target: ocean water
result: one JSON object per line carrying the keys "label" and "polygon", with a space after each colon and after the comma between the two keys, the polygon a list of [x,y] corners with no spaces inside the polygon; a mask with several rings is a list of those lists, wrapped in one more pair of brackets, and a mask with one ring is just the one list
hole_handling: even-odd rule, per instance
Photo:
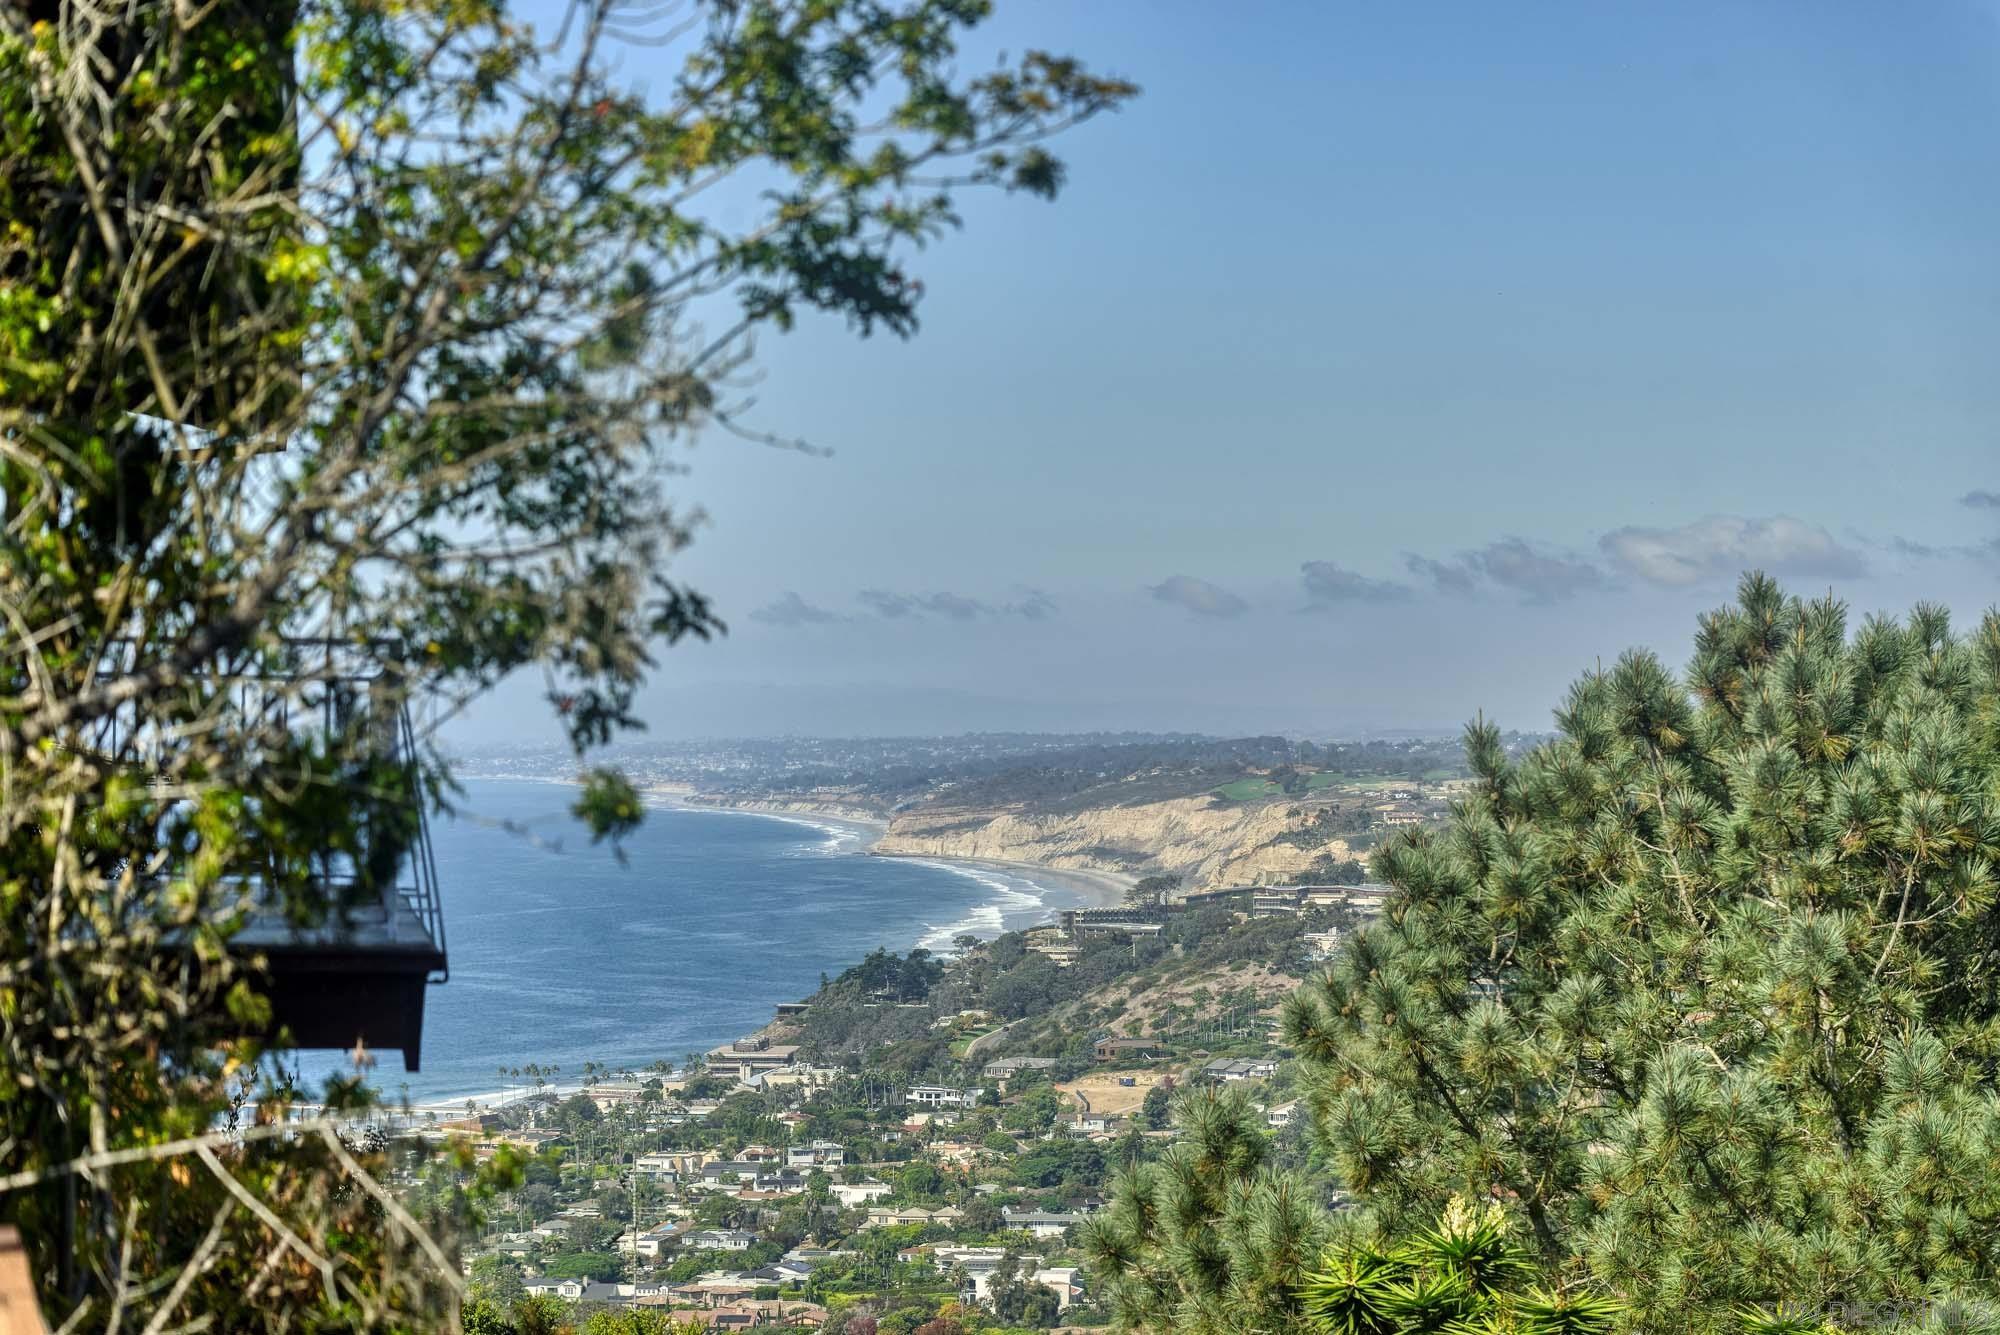
{"label": "ocean water", "polygon": [[[451,971],[449,982],[429,988],[421,1072],[405,1074],[398,1054],[384,1052],[371,1080],[387,1096],[424,1104],[487,1095],[519,1082],[498,1072],[532,1064],[557,1067],[555,1084],[579,1082],[585,1060],[640,1069],[739,1037],[769,1021],[775,1003],[800,999],[878,945],[900,953],[918,944],[942,952],[963,932],[986,938],[1047,920],[1079,897],[1016,874],[930,861],[866,856],[868,832],[832,821],[676,808],[655,809],[626,844],[624,865],[566,814],[575,790],[559,784],[496,780],[468,782],[463,817],[433,825]],[[342,1065],[332,1054],[305,1054],[298,1064],[310,1083]]]}

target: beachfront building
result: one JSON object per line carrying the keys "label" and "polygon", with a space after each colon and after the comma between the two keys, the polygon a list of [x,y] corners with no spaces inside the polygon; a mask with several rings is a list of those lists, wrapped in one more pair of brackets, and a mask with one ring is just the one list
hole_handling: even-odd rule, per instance
{"label": "beachfront building", "polygon": [[756,1077],[793,1065],[799,1049],[796,1045],[773,1045],[763,1038],[740,1039],[712,1050],[707,1055],[707,1066],[711,1074],[733,1078],[749,1084]]}

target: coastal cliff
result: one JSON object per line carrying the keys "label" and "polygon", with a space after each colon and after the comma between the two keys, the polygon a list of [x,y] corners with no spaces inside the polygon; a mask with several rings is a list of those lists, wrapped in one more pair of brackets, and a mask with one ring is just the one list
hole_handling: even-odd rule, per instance
{"label": "coastal cliff", "polygon": [[1228,802],[1206,794],[1136,804],[1065,810],[990,810],[936,806],[895,815],[873,851],[888,854],[1031,863],[1052,867],[1142,875],[1177,874],[1188,888],[1232,884],[1283,882],[1307,872],[1327,859],[1344,860],[1358,855],[1342,837],[1321,838],[1310,831],[1313,808],[1286,802]]}

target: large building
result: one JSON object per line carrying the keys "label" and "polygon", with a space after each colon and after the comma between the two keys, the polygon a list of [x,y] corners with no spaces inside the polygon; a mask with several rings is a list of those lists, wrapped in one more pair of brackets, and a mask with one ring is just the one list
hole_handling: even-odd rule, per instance
{"label": "large building", "polygon": [[730,1076],[747,1083],[757,1077],[792,1065],[799,1049],[796,1045],[773,1045],[761,1039],[740,1039],[712,1050],[707,1055],[708,1069],[715,1074]]}

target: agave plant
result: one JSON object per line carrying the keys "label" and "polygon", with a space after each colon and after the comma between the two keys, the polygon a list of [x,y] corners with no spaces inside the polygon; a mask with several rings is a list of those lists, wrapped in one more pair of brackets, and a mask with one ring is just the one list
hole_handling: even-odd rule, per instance
{"label": "agave plant", "polygon": [[1541,1273],[1533,1254],[1519,1242],[1505,1213],[1495,1202],[1480,1208],[1454,1198],[1436,1226],[1386,1250],[1365,1245],[1329,1248],[1303,1286],[1303,1306],[1314,1329],[1327,1335],[1603,1335],[1615,1325],[1621,1309],[1613,1300],[1584,1292],[1551,1290],[1536,1283]]}

